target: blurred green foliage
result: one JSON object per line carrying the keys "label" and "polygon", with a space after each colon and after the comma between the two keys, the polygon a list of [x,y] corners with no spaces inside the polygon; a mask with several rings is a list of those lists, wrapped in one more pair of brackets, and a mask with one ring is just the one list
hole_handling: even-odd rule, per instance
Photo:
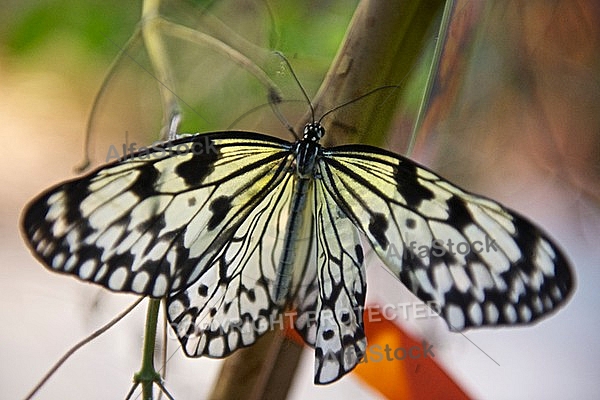
{"label": "blurred green foliage", "polygon": [[54,40],[65,40],[79,44],[82,51],[97,54],[106,57],[113,57],[116,49],[107,40],[107,35],[118,42],[124,40],[129,36],[139,17],[142,2],[131,2],[126,7],[122,1],[110,0],[101,2],[85,1],[51,0],[49,1],[24,1],[9,7],[0,14],[2,30],[2,46],[9,55],[15,57],[26,56],[46,46],[51,45]]}
{"label": "blurred green foliage", "polygon": [[[36,1],[8,2],[0,13],[0,51],[11,58],[29,57],[49,46],[55,46],[56,42],[75,43],[82,56],[88,55],[112,59],[118,51],[112,42],[123,44],[134,30],[136,24],[140,19],[143,1],[124,2],[115,0],[95,1],[46,0]],[[323,57],[330,60],[335,53],[344,34],[347,24],[358,1],[338,0],[319,1],[315,0],[305,1],[300,8],[297,1],[291,0],[264,2],[264,8],[270,9],[272,30],[271,39],[265,45],[282,51],[306,54],[319,59]],[[208,0],[182,0],[187,7],[196,7],[199,16],[203,7],[210,10],[219,6],[222,1]],[[162,8],[177,7],[177,1],[165,2]],[[245,13],[244,7],[239,7],[239,14]]]}

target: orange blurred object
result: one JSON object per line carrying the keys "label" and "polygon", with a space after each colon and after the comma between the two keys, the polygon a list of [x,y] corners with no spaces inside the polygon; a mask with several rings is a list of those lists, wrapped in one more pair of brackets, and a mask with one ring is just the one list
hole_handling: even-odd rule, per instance
{"label": "orange blurred object", "polygon": [[[368,341],[367,351],[365,357],[353,372],[368,385],[376,390],[390,400],[420,400],[439,399],[466,400],[471,399],[465,392],[435,361],[435,348],[425,341],[416,339],[410,336],[394,323],[384,318],[364,318],[365,331]],[[293,328],[286,324],[286,335],[293,340],[302,344],[303,340]],[[377,314],[381,308],[368,306],[364,310],[364,315]]]}
{"label": "orange blurred object", "polygon": [[[378,318],[376,322],[365,317],[364,322],[368,345],[366,357],[366,362],[361,362],[354,371],[364,382],[384,395],[388,399],[416,400],[435,399],[471,399],[464,391],[436,362],[434,357],[429,354],[425,354],[430,345],[422,340],[417,340],[406,333],[399,326],[384,318]],[[365,310],[365,315],[370,312],[368,306]],[[429,351],[435,353],[435,346]],[[417,357],[411,359],[410,354]],[[374,308],[375,313],[380,309]],[[403,349],[402,353],[396,350]]]}

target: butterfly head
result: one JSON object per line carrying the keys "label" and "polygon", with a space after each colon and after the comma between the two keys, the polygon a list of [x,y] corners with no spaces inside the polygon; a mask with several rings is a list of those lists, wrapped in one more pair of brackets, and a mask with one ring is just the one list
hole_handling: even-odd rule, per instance
{"label": "butterfly head", "polygon": [[322,125],[318,122],[311,122],[306,125],[303,132],[303,140],[310,142],[317,142],[325,135],[325,130]]}

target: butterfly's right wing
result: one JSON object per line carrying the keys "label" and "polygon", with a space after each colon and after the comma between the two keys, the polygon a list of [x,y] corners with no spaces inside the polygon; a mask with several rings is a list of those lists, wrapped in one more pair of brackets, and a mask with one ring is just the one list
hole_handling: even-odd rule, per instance
{"label": "butterfly's right wing", "polygon": [[102,167],[88,174],[50,189],[31,202],[25,210],[22,222],[24,234],[35,256],[51,270],[76,276],[80,279],[101,285],[111,290],[161,297],[183,290],[204,275],[215,259],[234,244],[230,243],[239,227],[252,215],[256,214],[256,208],[289,177],[289,170],[293,159],[289,142],[258,134],[245,132],[220,132],[188,137],[129,156],[125,159]]}
{"label": "butterfly's right wing", "polygon": [[491,200],[466,192],[432,172],[408,159],[372,146],[348,145],[325,150],[320,164],[323,187],[327,189],[334,200],[365,235],[378,255],[392,273],[423,301],[435,303],[451,330],[463,330],[471,327],[505,325],[529,324],[550,313],[565,303],[573,290],[574,278],[567,260],[561,251],[545,233],[517,213]]}
{"label": "butterfly's right wing", "polygon": [[315,348],[315,384],[326,384],[337,380],[356,367],[366,350],[366,340],[362,317],[366,295],[366,275],[364,265],[364,256],[358,229],[338,205],[325,187],[320,179],[315,179],[309,202],[311,213],[310,240],[312,244],[304,265],[300,265],[298,269],[302,274],[294,298],[294,303],[297,313],[295,327],[307,344]]}

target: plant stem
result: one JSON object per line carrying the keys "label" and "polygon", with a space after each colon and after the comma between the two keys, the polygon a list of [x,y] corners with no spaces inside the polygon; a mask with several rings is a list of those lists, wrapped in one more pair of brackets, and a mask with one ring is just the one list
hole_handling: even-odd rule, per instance
{"label": "plant stem", "polygon": [[134,382],[142,385],[142,396],[143,400],[152,400],[153,396],[153,384],[156,382],[161,383],[161,378],[154,368],[154,352],[157,328],[158,313],[160,306],[160,299],[149,299],[145,328],[142,362],[141,370],[134,375]]}

